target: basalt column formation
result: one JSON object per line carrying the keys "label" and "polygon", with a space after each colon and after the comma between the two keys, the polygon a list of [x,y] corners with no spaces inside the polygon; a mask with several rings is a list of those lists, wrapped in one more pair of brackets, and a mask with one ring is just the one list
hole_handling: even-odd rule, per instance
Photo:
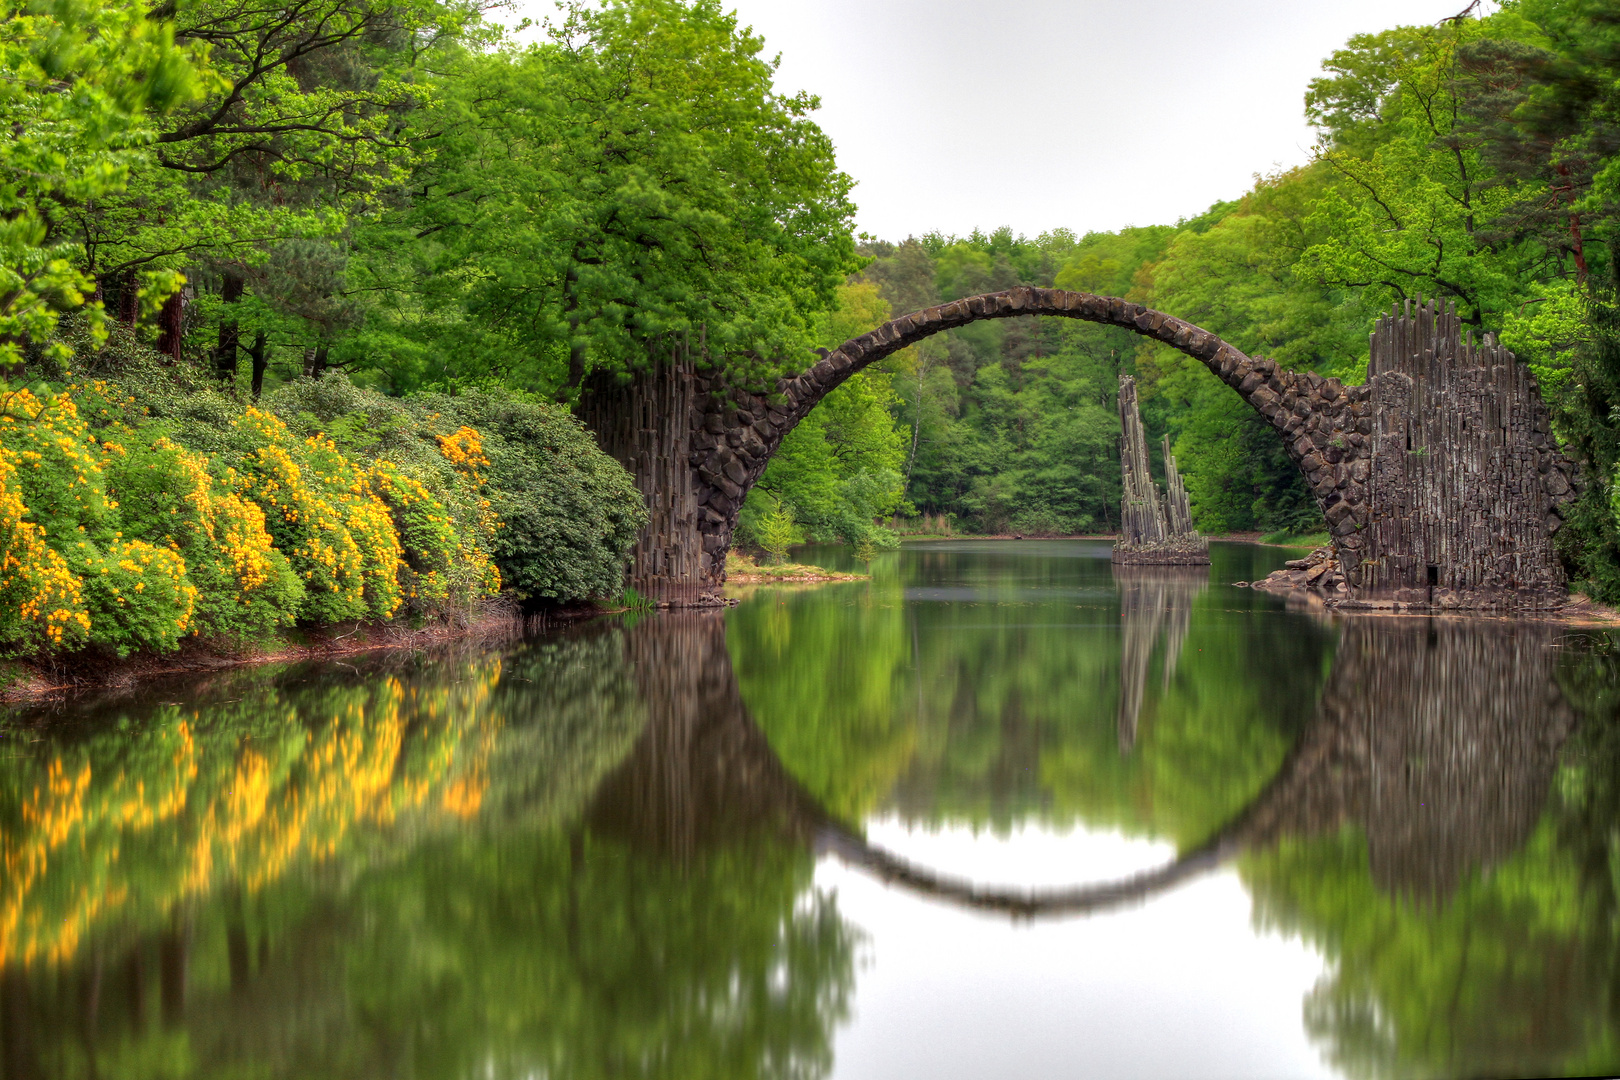
{"label": "basalt column formation", "polygon": [[1208,541],[1192,528],[1187,494],[1174,462],[1167,436],[1163,445],[1167,488],[1162,498],[1150,472],[1145,432],[1141,423],[1134,377],[1121,374],[1118,398],[1122,429],[1122,502],[1120,535],[1113,548],[1113,563],[1141,565],[1199,565],[1209,563]]}
{"label": "basalt column formation", "polygon": [[[1371,397],[1371,457],[1350,464],[1351,477],[1366,480],[1367,512],[1362,527],[1345,529],[1346,518],[1333,529],[1354,602],[1378,602],[1446,608],[1535,610],[1560,607],[1567,598],[1566,580],[1552,545],[1564,505],[1573,500],[1573,465],[1559,454],[1550,432],[1550,417],[1528,369],[1487,333],[1477,344],[1471,332],[1465,337],[1453,305],[1417,303],[1379,320],[1373,335],[1366,393]],[[1325,452],[1337,450],[1331,438]]]}
{"label": "basalt column formation", "polygon": [[702,414],[695,404],[697,383],[692,351],[682,342],[668,346],[667,354],[652,356],[648,369],[621,383],[609,375],[589,382],[580,400],[579,417],[595,434],[600,448],[630,471],[645,500],[650,519],[634,550],[629,584],[656,601],[699,607],[713,600],[714,590],[704,584],[717,560],[700,529],[701,514],[696,479],[687,460],[694,421],[701,422]]}

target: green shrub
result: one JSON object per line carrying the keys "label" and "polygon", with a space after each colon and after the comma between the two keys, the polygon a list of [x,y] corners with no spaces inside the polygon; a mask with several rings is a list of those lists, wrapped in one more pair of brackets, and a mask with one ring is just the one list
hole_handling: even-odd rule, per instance
{"label": "green shrub", "polygon": [[647,518],[642,496],[625,469],[599,450],[588,430],[563,408],[549,403],[480,391],[454,396],[435,395],[414,402],[451,437],[459,424],[482,434],[481,453],[487,463],[473,469],[482,477],[492,509],[501,521],[492,548],[504,582],[525,596],[566,601],[617,596],[622,587],[627,556]]}
{"label": "green shrub", "polygon": [[111,458],[106,470],[108,489],[116,495],[125,534],[176,550],[184,561],[186,576],[197,591],[194,625],[199,634],[243,643],[266,640],[280,627],[292,625],[304,598],[304,588],[283,554],[273,547],[262,510],[233,491],[230,482],[210,473],[206,457],[184,449],[162,434],[148,441],[140,436],[151,432],[130,432],[122,453]]}
{"label": "green shrub", "polygon": [[329,375],[319,380],[297,380],[268,397],[265,403],[296,435],[327,438],[346,455],[376,461],[370,472],[370,486],[390,512],[403,555],[400,577],[406,611],[417,617],[462,610],[501,587],[501,577],[491,558],[497,520],[483,489],[485,481],[477,469],[468,468],[448,456],[441,436],[448,421],[414,401],[395,399],[353,385],[343,375]]}
{"label": "green shrub", "polygon": [[422,401],[391,399],[337,377],[294,382],[254,407],[185,364],[168,363],[116,331],[106,348],[82,357],[95,377],[61,385],[0,386],[0,651],[14,655],[96,647],[122,656],[136,650],[169,651],[191,634],[236,643],[262,640],[294,622],[315,625],[410,616],[460,617],[501,588],[503,571],[524,596],[565,600],[612,596],[620,590],[625,557],[646,517],[635,485],[566,411],[546,403],[484,393]]}

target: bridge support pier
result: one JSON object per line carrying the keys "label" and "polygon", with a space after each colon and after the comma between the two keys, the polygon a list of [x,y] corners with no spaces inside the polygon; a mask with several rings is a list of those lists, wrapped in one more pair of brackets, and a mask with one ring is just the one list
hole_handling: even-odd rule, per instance
{"label": "bridge support pier", "polygon": [[608,377],[589,382],[580,400],[579,418],[595,435],[601,449],[630,471],[646,502],[650,519],[633,551],[626,585],[659,603],[682,607],[717,605],[725,555],[730,545],[730,529],[710,504],[718,489],[700,479],[690,460],[694,434],[705,422],[703,395],[708,380],[696,373],[693,353],[681,343],[624,382]]}
{"label": "bridge support pier", "polygon": [[1419,303],[1380,319],[1372,337],[1368,382],[1357,390],[1371,408],[1356,433],[1371,433],[1370,445],[1351,467],[1353,476],[1365,482],[1368,511],[1362,521],[1329,518],[1352,595],[1351,603],[1389,603],[1446,609],[1533,610],[1559,607],[1567,600],[1567,583],[1551,542],[1565,506],[1575,498],[1573,465],[1557,452],[1548,411],[1527,368],[1488,334],[1478,343],[1464,334],[1453,307]]}

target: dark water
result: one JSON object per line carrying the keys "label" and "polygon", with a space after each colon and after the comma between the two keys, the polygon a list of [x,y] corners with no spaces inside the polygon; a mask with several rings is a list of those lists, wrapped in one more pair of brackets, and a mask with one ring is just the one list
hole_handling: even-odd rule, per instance
{"label": "dark water", "polygon": [[0,1075],[7,1077],[338,1077],[1454,1077],[1611,1074],[1620,1066],[1620,654],[1606,636],[1502,621],[1343,620],[1222,583],[1259,577],[1289,553],[1219,545],[1210,571],[1114,571],[1101,543],[923,543],[878,558],[871,581],[811,589],[759,588],[731,612],[585,625],[535,640],[342,664],[254,670],[10,717],[0,740]]}

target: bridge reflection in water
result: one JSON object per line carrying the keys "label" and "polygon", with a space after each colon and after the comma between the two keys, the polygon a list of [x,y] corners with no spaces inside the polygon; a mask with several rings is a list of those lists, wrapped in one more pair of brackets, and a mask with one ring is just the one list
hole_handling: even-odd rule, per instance
{"label": "bridge reflection in water", "polygon": [[[1467,875],[1489,869],[1519,849],[1539,819],[1563,744],[1574,729],[1576,715],[1557,684],[1557,630],[1549,624],[1387,618],[1351,620],[1343,627],[1333,670],[1314,718],[1263,792],[1208,838],[1161,868],[1122,880],[1067,889],[996,887],[953,879],[866,843],[857,824],[833,817],[791,776],[751,718],[732,673],[720,617],[676,614],[635,630],[630,648],[650,711],[648,724],[631,755],[597,792],[592,821],[646,848],[680,857],[732,835],[757,831],[811,845],[900,885],[943,899],[1025,918],[1093,912],[1137,901],[1252,850],[1354,824],[1365,834],[1373,877],[1386,890],[1415,898],[1442,900]],[[1123,645],[1119,719],[1120,753],[1131,752],[1152,656],[1157,652],[1166,684],[1172,678],[1186,636],[1192,598],[1207,587],[1207,574],[1130,567],[1121,588]]]}
{"label": "bridge reflection in water", "polygon": [[[1620,1033],[1611,834],[1620,816],[1620,737],[1612,733],[1620,667],[1603,647],[1577,650],[1550,625],[1392,618],[1345,621],[1317,708],[1258,795],[1155,871],[1055,890],[961,880],[867,843],[859,820],[819,798],[750,714],[719,615],[676,614],[432,664],[226,683],[203,695],[181,740],[167,707],[111,709],[116,738],[39,726],[31,749],[0,760],[7,879],[0,886],[0,1074],[7,1078],[141,1076],[814,1075],[830,1070],[832,1034],[850,1015],[860,934],[811,883],[817,852],[939,901],[1018,920],[1082,916],[1140,903],[1195,875],[1232,864],[1254,893],[1258,920],[1305,936],[1327,952],[1333,972],[1307,1004],[1306,1024],[1338,1065],[1371,1074],[1545,1071],[1579,1059],[1595,1065]],[[1155,694],[1187,678],[1189,632],[1216,594],[1203,577],[1139,568],[1119,580],[1119,689],[1108,753],[1134,759],[1152,751]],[[208,828],[234,838],[262,836],[260,863],[228,867]],[[143,805],[160,775],[179,787]],[[238,796],[245,779],[259,800],[249,814]],[[197,767],[172,768],[183,746]]]}

